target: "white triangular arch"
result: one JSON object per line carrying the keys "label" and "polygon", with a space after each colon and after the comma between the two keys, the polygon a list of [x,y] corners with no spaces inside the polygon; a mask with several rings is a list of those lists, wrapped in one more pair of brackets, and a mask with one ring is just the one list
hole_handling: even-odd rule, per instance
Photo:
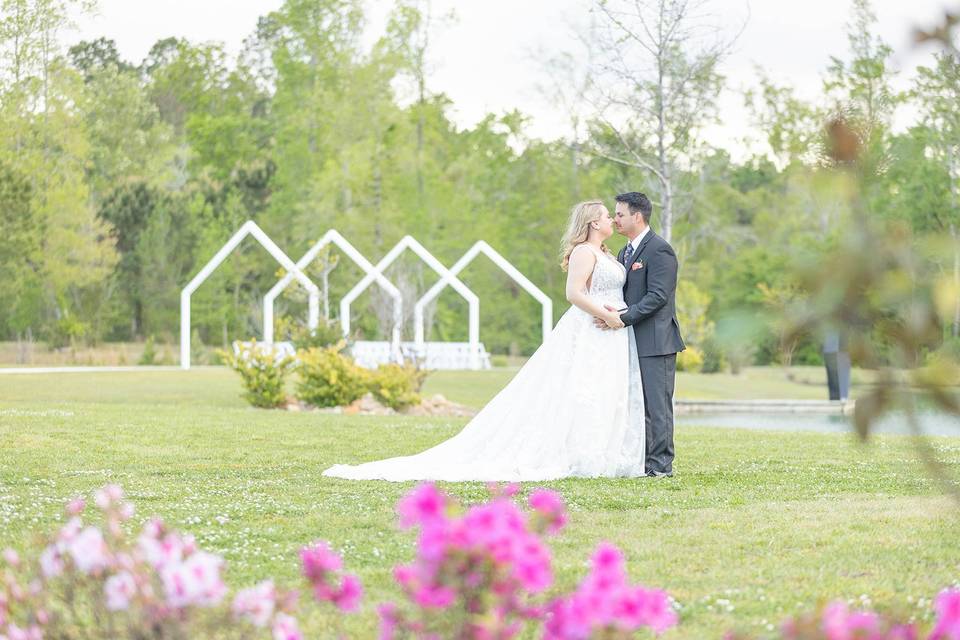
{"label": "white triangular arch", "polygon": [[191,318],[190,320],[192,294],[248,235],[252,236],[295,278],[307,289],[309,296],[308,328],[316,329],[316,320],[319,316],[319,289],[253,220],[244,223],[187,285],[181,292],[181,353],[180,362],[183,369],[190,369]]}
{"label": "white triangular arch", "polygon": [[[468,335],[470,354],[470,369],[480,368],[479,347],[479,298],[415,239],[408,235],[395,245],[377,264],[373,273],[368,274],[341,300],[340,307],[341,324],[344,335],[348,335],[350,328],[350,304],[374,281],[376,273],[381,273],[395,261],[406,249],[410,249],[461,295],[468,303],[469,308],[468,319]],[[415,345],[421,350],[423,345],[422,340]]]}
{"label": "white triangular arch", "polygon": [[[481,253],[487,256],[497,266],[538,301],[542,304],[542,339],[546,340],[553,327],[553,321],[552,302],[551,298],[535,285],[500,254],[484,241],[480,239],[448,270],[452,277],[456,277]],[[424,341],[424,308],[433,300],[451,283],[445,278],[440,278],[417,302],[414,307],[415,341],[417,345],[422,345]]]}
{"label": "white triangular arch", "polygon": [[[372,275],[380,286],[384,288],[394,301],[394,326],[392,330],[391,350],[398,355],[400,346],[400,327],[402,320],[402,296],[399,290],[381,273],[348,241],[336,230],[330,229],[319,239],[295,265],[303,271],[319,254],[322,249],[329,244],[335,244],[368,275]],[[264,339],[266,343],[272,344],[274,339],[274,302],[283,290],[292,283],[295,278],[293,272],[289,272],[276,283],[265,296],[263,301]],[[319,317],[313,319],[315,327],[319,322]]]}

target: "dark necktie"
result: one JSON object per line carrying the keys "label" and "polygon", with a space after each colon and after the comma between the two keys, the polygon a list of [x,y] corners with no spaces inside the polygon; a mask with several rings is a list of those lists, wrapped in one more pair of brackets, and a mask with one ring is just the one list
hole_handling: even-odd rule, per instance
{"label": "dark necktie", "polygon": [[633,252],[633,247],[629,242],[625,247],[621,262],[625,266]]}

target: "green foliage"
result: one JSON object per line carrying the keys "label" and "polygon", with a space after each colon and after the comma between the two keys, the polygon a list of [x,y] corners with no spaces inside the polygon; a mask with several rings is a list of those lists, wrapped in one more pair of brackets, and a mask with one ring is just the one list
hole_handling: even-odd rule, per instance
{"label": "green foliage", "polygon": [[342,352],[343,343],[327,347],[314,347],[298,352],[299,365],[297,369],[298,379],[295,388],[295,396],[305,403],[318,407],[331,407],[348,405],[363,396],[367,392],[369,375],[367,371],[355,363],[353,359]]}
{"label": "green foliage", "polygon": [[156,350],[154,336],[151,335],[146,339],[141,356],[138,361],[138,365],[153,365],[157,364],[157,352]]}
{"label": "green foliage", "polygon": [[704,364],[704,356],[702,351],[695,346],[687,345],[685,350],[677,354],[677,358],[676,365],[677,371],[690,372],[697,373],[702,371]]}
{"label": "green foliage", "polygon": [[295,360],[289,356],[279,356],[275,349],[268,349],[258,345],[255,339],[244,345],[238,355],[222,349],[218,352],[224,363],[239,374],[246,392],[243,397],[253,406],[261,408],[276,408],[286,403],[285,382]]}
{"label": "green foliage", "polygon": [[703,353],[703,360],[701,366],[701,372],[707,374],[720,373],[726,369],[727,365],[726,357],[721,346],[717,340],[711,336],[706,339],[702,345]]}
{"label": "green foliage", "polygon": [[421,398],[419,393],[421,389],[428,372],[410,364],[399,365],[391,363],[380,365],[370,376],[369,387],[374,396],[382,403],[398,411],[420,403]]}
{"label": "green foliage", "polygon": [[63,348],[68,346],[73,347],[88,334],[89,329],[89,325],[74,316],[66,316],[52,324],[48,338],[49,347],[54,349]]}

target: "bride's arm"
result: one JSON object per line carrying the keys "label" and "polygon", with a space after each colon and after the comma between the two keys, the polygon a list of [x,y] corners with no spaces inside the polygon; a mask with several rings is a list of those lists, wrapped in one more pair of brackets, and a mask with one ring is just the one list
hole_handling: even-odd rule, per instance
{"label": "bride's arm", "polygon": [[593,272],[597,257],[592,251],[575,249],[569,257],[568,271],[566,285],[566,299],[572,304],[587,313],[603,320],[612,327],[623,327],[617,312],[608,310],[593,300],[586,292],[587,282]]}

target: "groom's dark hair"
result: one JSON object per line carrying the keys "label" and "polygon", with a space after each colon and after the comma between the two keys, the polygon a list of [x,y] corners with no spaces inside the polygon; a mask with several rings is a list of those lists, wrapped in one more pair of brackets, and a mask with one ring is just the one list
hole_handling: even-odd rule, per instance
{"label": "groom's dark hair", "polygon": [[638,192],[629,192],[616,195],[615,201],[626,203],[631,214],[642,213],[645,223],[649,225],[650,218],[652,214],[652,205],[648,198],[645,194]]}

